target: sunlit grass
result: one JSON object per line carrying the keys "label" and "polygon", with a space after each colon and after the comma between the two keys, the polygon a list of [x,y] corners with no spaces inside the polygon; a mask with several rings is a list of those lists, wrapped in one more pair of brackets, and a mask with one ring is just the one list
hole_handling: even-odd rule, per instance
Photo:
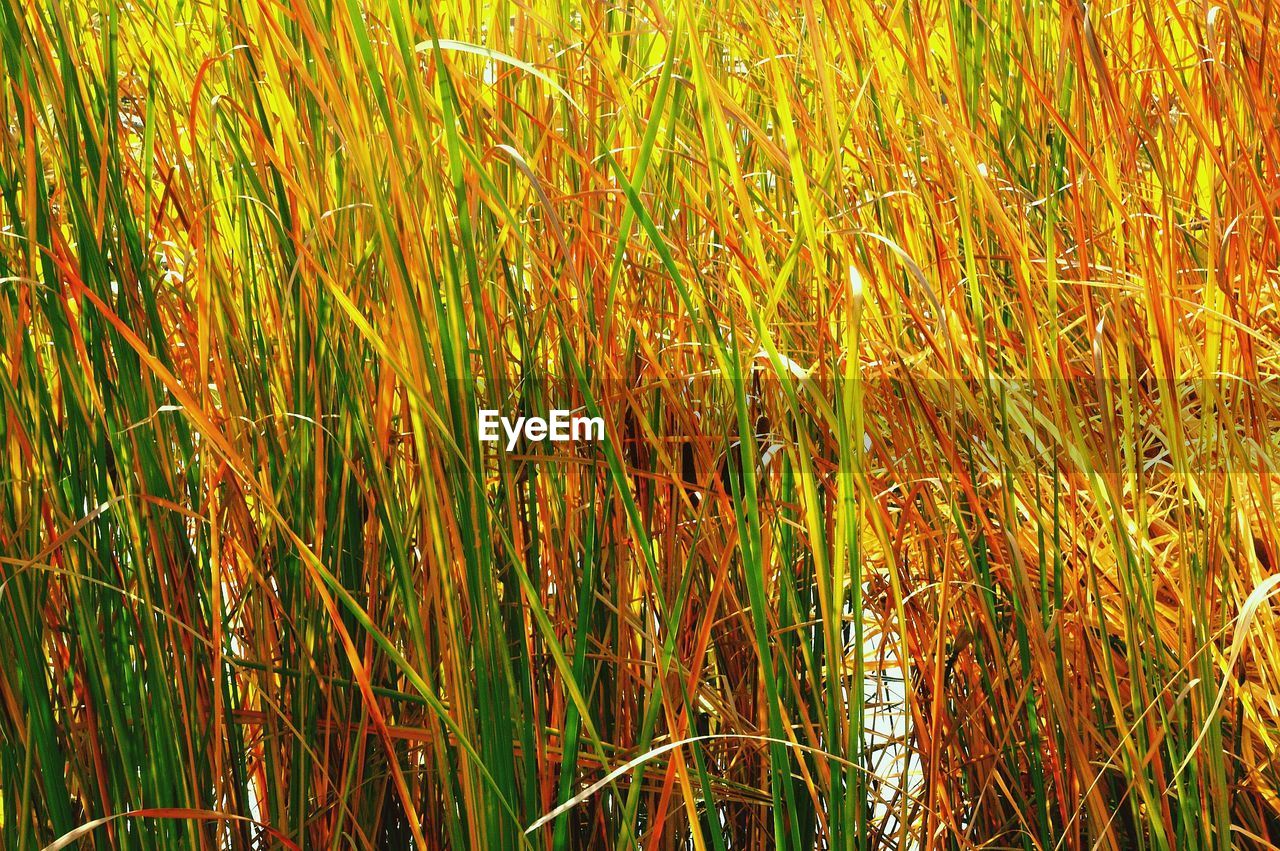
{"label": "sunlit grass", "polygon": [[[875,2],[405,5],[343,0],[27,4],[1,0],[0,22],[0,849],[548,849],[1265,848],[1280,846],[1280,537],[1277,533],[1280,140],[1272,4]],[[606,420],[605,443],[499,445],[476,440],[479,409],[522,415],[568,407]]]}

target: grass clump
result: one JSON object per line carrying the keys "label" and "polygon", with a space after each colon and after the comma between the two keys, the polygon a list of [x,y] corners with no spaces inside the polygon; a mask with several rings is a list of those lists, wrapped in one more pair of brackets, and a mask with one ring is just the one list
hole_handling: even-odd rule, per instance
{"label": "grass clump", "polygon": [[[1274,848],[1280,841],[1277,459],[1277,85],[1269,0],[1211,7],[1179,0],[1092,4],[931,0],[892,3],[412,4],[333,0],[28,4],[0,3],[0,688],[0,847],[16,849],[749,848]],[[479,409],[540,415],[557,407],[604,418],[605,442],[498,447],[476,440]]]}

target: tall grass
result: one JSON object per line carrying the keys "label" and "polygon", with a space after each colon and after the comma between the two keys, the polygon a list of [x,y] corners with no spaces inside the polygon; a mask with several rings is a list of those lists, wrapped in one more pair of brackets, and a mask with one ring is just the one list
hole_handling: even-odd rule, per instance
{"label": "tall grass", "polygon": [[[1280,615],[1276,604],[1280,115],[1273,3],[946,0],[576,4],[546,0],[437,5],[343,0],[0,3],[0,40],[0,848],[544,849],[1273,848],[1280,844]],[[605,418],[606,442],[499,447],[477,441],[478,409],[531,414],[567,407]]]}

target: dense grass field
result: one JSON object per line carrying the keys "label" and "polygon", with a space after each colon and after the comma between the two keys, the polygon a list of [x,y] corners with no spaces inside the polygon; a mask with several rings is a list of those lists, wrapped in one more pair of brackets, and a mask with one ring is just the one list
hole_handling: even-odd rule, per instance
{"label": "dense grass field", "polygon": [[[401,0],[0,0],[0,849],[548,849],[1263,849],[1280,847],[1280,215],[1280,5],[1159,0],[875,0],[405,3]],[[477,440],[478,411],[539,415],[558,407],[605,420],[604,442],[493,444]]]}

